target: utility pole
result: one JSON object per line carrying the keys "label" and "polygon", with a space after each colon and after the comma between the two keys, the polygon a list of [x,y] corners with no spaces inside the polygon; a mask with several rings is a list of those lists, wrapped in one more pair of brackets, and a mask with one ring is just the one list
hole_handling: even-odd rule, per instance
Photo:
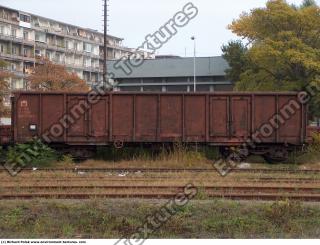
{"label": "utility pole", "polygon": [[108,0],[104,0],[104,56],[103,63],[104,61],[103,70],[103,87],[106,88],[107,86],[107,34],[108,28],[107,30],[107,25],[108,17],[107,19],[108,14],[107,5]]}

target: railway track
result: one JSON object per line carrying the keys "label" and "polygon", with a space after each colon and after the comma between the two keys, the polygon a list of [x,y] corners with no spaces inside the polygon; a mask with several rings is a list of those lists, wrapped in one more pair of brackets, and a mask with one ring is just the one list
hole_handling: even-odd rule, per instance
{"label": "railway track", "polygon": [[[132,185],[128,186],[124,185],[97,185],[93,186],[79,185],[57,185],[37,186],[32,185],[28,186],[3,186],[1,189],[0,200],[17,199],[32,199],[36,198],[55,199],[80,199],[103,198],[174,198],[178,193],[183,191],[184,186],[180,185],[155,185],[151,186],[141,185]],[[209,185],[205,186],[199,186],[198,190],[200,197],[211,198],[243,199],[246,200],[277,200],[286,198],[290,199],[308,201],[320,201],[320,186],[273,186],[244,186],[216,185]]]}
{"label": "railway track", "polygon": [[[121,178],[123,177],[114,178],[104,177],[98,178],[70,177],[66,180],[67,179],[49,177],[35,178],[31,179],[36,183],[43,181],[60,182],[66,182],[70,183],[72,181],[80,182],[84,183],[91,182],[110,182],[110,181],[126,183],[127,182],[138,182],[151,183],[157,181],[172,180],[172,177],[156,177],[151,178],[150,177],[146,178],[141,177],[139,178]],[[320,179],[304,178],[248,178],[245,182],[253,184],[258,183],[276,183],[299,184],[304,184],[308,183],[315,184],[320,184]],[[175,180],[179,180],[184,181],[188,180],[197,181],[203,181],[203,178],[180,177],[176,177]],[[21,180],[17,180],[13,181],[10,179],[2,179],[0,183],[14,183],[18,184],[25,181]]]}
{"label": "railway track", "polygon": [[[96,189],[105,190],[121,190],[119,191],[128,190],[170,190],[179,191],[183,190],[184,186],[178,185],[168,185],[170,186],[162,185],[149,185],[151,186],[143,185],[132,185],[128,186],[124,185],[97,185],[93,186],[83,185],[57,185],[37,186],[31,185],[33,186],[6,186],[2,187],[2,192],[6,190],[29,190],[33,191],[38,190],[66,190],[79,189],[81,190],[86,189],[90,190],[93,189],[98,190]],[[209,186],[201,186],[200,188],[207,191],[216,190],[227,191],[231,190],[238,191],[254,191],[258,192],[263,191],[277,192],[281,191],[290,192],[295,192],[299,191],[306,192],[320,192],[320,187],[297,186],[293,187],[287,186],[278,187],[270,186],[241,186],[219,185],[213,185]]]}
{"label": "railway track", "polygon": [[[40,168],[36,169],[30,168],[25,168],[21,171],[28,172],[33,172],[37,171],[42,172],[80,172],[78,171],[85,172],[96,172],[119,173],[123,172],[130,173],[135,173],[139,172],[144,173],[161,173],[165,172],[170,173],[176,173],[189,172],[193,173],[210,172],[218,172],[214,167],[210,168],[187,168],[183,169],[181,168],[177,169],[169,168],[86,168],[80,167],[78,168]],[[255,168],[235,168],[231,170],[232,172],[245,173],[282,173],[284,172],[290,174],[320,174],[320,169],[289,169],[285,168],[279,169]],[[0,168],[0,172],[5,172],[7,171],[4,167]]]}
{"label": "railway track", "polygon": [[[177,194],[169,193],[132,193],[128,194],[110,193],[25,193],[27,194],[22,193],[20,194],[0,194],[0,200],[28,199],[39,199],[37,198],[46,199],[91,199],[114,198],[131,198],[154,199],[168,199],[175,198]],[[206,194],[206,198],[220,198],[238,200],[267,200],[271,201],[288,199],[293,200],[320,202],[320,194],[288,194],[260,193],[238,193],[234,192],[232,193],[212,193]]]}
{"label": "railway track", "polygon": [[27,169],[15,178],[5,175],[0,182],[0,200],[19,199],[81,199],[104,198],[159,198],[164,199],[173,198],[184,189],[183,183],[192,181],[199,191],[200,198],[220,198],[246,200],[273,200],[288,199],[320,202],[320,170],[306,169],[266,169],[262,168],[240,169],[233,169],[234,175],[230,175],[226,178],[221,177],[214,168],[175,169],[165,168],[67,168]]}

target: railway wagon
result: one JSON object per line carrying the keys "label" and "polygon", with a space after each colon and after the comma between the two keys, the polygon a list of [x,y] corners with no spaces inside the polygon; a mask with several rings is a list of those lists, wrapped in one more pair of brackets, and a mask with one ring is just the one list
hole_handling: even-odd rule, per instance
{"label": "railway wagon", "polygon": [[0,146],[6,146],[12,142],[12,138],[10,137],[12,137],[11,126],[5,125],[0,125]]}
{"label": "railway wagon", "polygon": [[[151,144],[180,142],[194,144],[203,144],[220,147],[222,154],[228,154],[231,150],[238,149],[245,156],[249,154],[259,154],[274,160],[282,160],[287,157],[289,148],[302,146],[307,140],[307,105],[301,102],[297,93],[240,93],[232,92],[200,93],[147,93],[125,92],[110,92],[95,98],[88,94],[82,93],[15,92],[12,99],[13,117],[13,137],[15,143],[24,143],[36,137],[41,139],[53,146],[76,151],[80,154],[86,154],[86,151],[100,145],[108,145],[120,148],[127,144],[137,144],[146,143]],[[246,152],[240,149],[246,147]]]}

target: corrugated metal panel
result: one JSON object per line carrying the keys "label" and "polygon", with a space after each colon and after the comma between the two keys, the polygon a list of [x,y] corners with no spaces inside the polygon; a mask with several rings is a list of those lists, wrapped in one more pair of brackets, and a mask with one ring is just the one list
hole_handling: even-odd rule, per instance
{"label": "corrugated metal panel", "polygon": [[[108,66],[109,72],[113,72],[116,78],[144,78],[167,77],[191,77],[194,75],[193,66],[194,62],[193,58],[170,58],[166,59],[155,59],[145,60],[141,66],[137,67],[128,66],[132,68],[132,73],[129,75],[124,72],[122,68],[115,68],[116,61],[109,61]],[[196,59],[196,67],[197,65],[196,74],[198,76],[208,76],[206,77],[215,76],[225,76],[225,70],[229,68],[228,63],[221,57],[200,57]],[[130,62],[129,60],[125,62]]]}

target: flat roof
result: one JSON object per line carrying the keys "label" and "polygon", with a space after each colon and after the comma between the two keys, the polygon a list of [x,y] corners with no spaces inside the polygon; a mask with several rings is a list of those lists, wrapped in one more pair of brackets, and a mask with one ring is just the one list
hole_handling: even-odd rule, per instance
{"label": "flat roof", "polygon": [[[115,64],[120,61],[108,61],[108,71],[114,73],[116,78],[120,79],[123,78],[145,78],[178,77],[194,77],[194,57],[187,57],[185,58],[171,58],[149,59],[144,60],[143,64],[138,67],[128,66],[132,68],[132,74],[126,74],[123,69],[119,68],[115,68]],[[201,77],[224,76],[226,75],[225,70],[229,68],[227,61],[220,56],[215,57],[196,57],[196,76]],[[129,63],[129,60],[125,62]]]}

